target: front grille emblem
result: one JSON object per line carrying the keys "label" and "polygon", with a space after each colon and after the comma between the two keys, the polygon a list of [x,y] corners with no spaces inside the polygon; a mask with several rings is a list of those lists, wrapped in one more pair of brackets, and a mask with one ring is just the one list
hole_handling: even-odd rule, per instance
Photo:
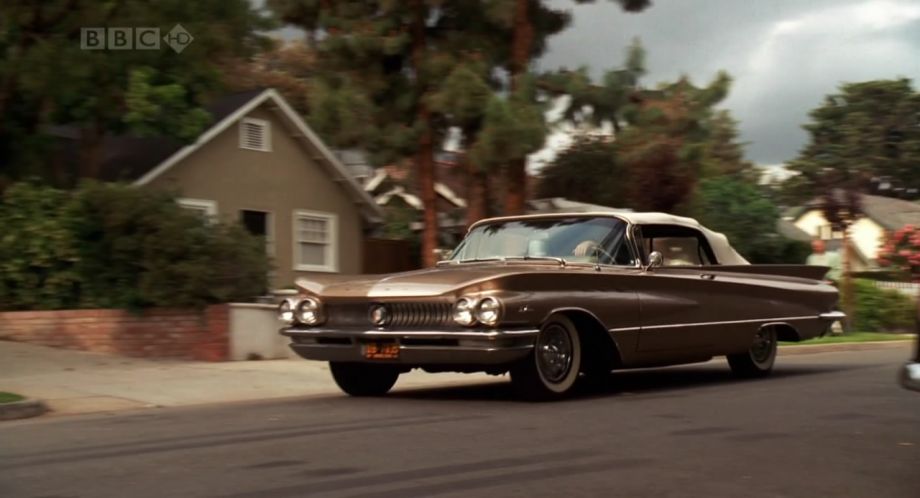
{"label": "front grille emblem", "polygon": [[387,309],[384,305],[380,304],[376,304],[371,306],[369,314],[369,317],[372,323],[378,326],[382,326],[386,325],[389,317]]}

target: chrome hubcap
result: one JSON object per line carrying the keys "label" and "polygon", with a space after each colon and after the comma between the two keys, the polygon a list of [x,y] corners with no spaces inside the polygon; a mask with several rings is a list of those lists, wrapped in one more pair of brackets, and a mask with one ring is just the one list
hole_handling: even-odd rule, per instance
{"label": "chrome hubcap", "polygon": [[758,331],[754,338],[754,342],[751,348],[750,353],[752,358],[755,362],[762,363],[768,361],[772,354],[774,344],[774,340],[769,330],[764,328]]}
{"label": "chrome hubcap", "polygon": [[536,357],[538,366],[546,380],[554,383],[562,381],[568,374],[572,364],[573,346],[567,330],[560,325],[551,325],[540,333],[537,345],[537,353]]}

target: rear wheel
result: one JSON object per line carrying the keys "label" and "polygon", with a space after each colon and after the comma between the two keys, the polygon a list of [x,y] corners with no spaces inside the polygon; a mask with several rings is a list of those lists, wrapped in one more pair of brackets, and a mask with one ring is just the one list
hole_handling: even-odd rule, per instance
{"label": "rear wheel", "polygon": [[353,396],[381,396],[387,393],[395,383],[400,373],[399,369],[391,365],[384,365],[361,363],[339,362],[330,362],[330,370],[335,381],[342,391]]}
{"label": "rear wheel", "polygon": [[731,355],[727,356],[728,362],[732,371],[736,376],[748,378],[765,376],[771,373],[775,361],[777,350],[777,341],[776,330],[772,327],[763,327],[755,334],[752,346],[746,353]]}
{"label": "rear wheel", "polygon": [[532,400],[547,400],[560,398],[571,392],[580,372],[582,357],[582,350],[578,334],[572,322],[564,316],[556,315],[549,318],[541,328],[532,353],[511,368],[512,385],[521,397]]}

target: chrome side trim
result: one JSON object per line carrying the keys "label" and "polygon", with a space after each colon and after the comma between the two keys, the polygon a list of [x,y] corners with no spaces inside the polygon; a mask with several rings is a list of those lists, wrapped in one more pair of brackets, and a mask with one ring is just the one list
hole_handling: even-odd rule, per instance
{"label": "chrome side trim", "polygon": [[410,337],[419,338],[442,339],[493,339],[501,337],[524,337],[539,334],[539,329],[507,330],[467,331],[446,332],[442,331],[394,330],[350,330],[315,328],[304,329],[284,328],[279,332],[283,335],[293,337],[299,336],[304,337],[314,336],[337,337],[357,337],[380,338]]}
{"label": "chrome side trim", "polygon": [[705,326],[728,325],[754,323],[777,322],[808,320],[814,320],[823,318],[822,315],[810,315],[806,316],[798,316],[774,318],[716,321],[707,322],[685,323],[631,327],[616,328],[608,329],[608,332],[618,332],[644,330]]}
{"label": "chrome side trim", "polygon": [[641,330],[641,327],[636,326],[638,327],[624,327],[608,329],[608,332],[620,332],[637,331]]}
{"label": "chrome side trim", "polygon": [[846,314],[841,311],[833,311],[829,312],[823,313],[817,316],[823,320],[828,320],[835,321],[842,320],[846,318]]}

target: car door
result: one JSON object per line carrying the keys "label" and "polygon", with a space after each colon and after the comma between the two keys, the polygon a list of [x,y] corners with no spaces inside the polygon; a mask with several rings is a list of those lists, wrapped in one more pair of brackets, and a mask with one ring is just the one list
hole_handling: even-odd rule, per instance
{"label": "car door", "polygon": [[674,225],[646,225],[640,227],[637,239],[646,261],[649,253],[656,250],[664,255],[662,265],[648,270],[635,279],[640,306],[641,327],[637,349],[641,352],[649,352],[673,350],[704,351],[715,349],[721,340],[725,322],[729,322],[738,314],[732,311],[730,288],[724,285],[714,267],[717,262],[706,238],[696,229]]}

